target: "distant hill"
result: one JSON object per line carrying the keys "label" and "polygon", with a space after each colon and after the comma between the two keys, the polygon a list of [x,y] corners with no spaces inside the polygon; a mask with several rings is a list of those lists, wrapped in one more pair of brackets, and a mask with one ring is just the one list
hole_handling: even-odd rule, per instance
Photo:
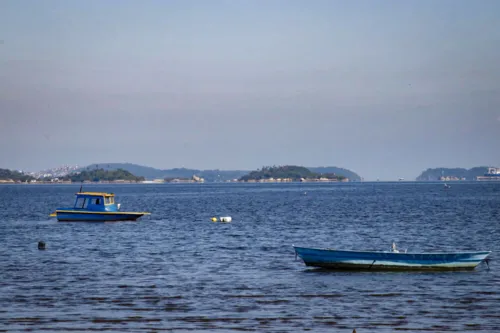
{"label": "distant hill", "polygon": [[22,181],[20,182],[30,181],[34,179],[34,178],[28,175],[26,175],[17,171],[13,171],[8,169],[0,169],[0,180],[5,180],[3,181],[11,180],[15,182]]}
{"label": "distant hill", "polygon": [[114,181],[118,180],[137,181],[143,181],[144,177],[138,177],[126,170],[121,169],[113,170],[105,170],[102,168],[98,169],[84,170],[78,173],[73,173],[66,176],[61,179],[64,180],[69,180],[72,182],[95,181]]}
{"label": "distant hill", "polygon": [[346,177],[347,179],[348,177],[350,181],[360,181],[361,177],[356,173],[350,170],[342,168],[330,166],[328,167],[309,167],[307,168],[313,172],[321,174],[334,174]]}
{"label": "distant hill", "polygon": [[93,170],[91,169],[101,168],[105,170],[114,170],[121,169],[126,170],[137,176],[140,176],[150,180],[154,179],[177,178],[190,178],[194,175],[203,178],[208,182],[225,181],[239,178],[249,172],[244,170],[203,170],[182,168],[166,169],[160,169],[129,163],[101,163],[99,164],[93,164],[83,168],[80,170]]}
{"label": "distant hill", "polygon": [[488,167],[483,166],[479,167],[475,167],[470,169],[460,168],[430,168],[422,172],[416,179],[418,181],[436,181],[440,179],[440,177],[456,177],[460,179],[465,177],[465,180],[475,180],[477,176],[482,176],[488,171]]}
{"label": "distant hill", "polygon": [[239,179],[241,181],[259,181],[273,179],[288,179],[294,181],[298,181],[302,179],[311,180],[317,180],[321,178],[333,180],[342,180],[347,177],[341,175],[337,175],[333,173],[322,173],[322,174],[314,172],[307,168],[301,166],[287,165],[283,166],[273,166],[263,167],[259,170],[253,171]]}

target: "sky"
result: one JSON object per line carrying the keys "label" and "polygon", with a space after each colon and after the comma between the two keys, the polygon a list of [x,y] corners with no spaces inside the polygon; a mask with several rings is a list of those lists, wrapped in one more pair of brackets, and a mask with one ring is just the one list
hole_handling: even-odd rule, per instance
{"label": "sky", "polygon": [[112,0],[69,1],[1,0],[0,5],[0,168],[35,171],[65,164],[128,162],[160,168],[233,169],[253,170],[268,165],[338,166],[355,171],[367,180],[415,179],[426,168],[449,167],[500,166],[500,0],[424,0],[311,0],[142,1]]}

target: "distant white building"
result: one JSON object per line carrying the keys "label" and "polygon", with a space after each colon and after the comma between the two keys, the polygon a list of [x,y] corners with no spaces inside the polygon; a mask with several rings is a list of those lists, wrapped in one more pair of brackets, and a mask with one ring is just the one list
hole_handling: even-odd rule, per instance
{"label": "distant white building", "polygon": [[489,167],[491,168],[488,168],[488,174],[491,175],[500,175],[500,168],[493,167]]}

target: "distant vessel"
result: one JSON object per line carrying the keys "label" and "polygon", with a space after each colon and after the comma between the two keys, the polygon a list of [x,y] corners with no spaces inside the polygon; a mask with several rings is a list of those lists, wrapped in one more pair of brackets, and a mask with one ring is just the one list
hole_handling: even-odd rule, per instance
{"label": "distant vessel", "polygon": [[478,176],[476,179],[479,181],[500,181],[500,168],[490,167],[489,169],[488,167],[488,172],[483,175],[485,176]]}

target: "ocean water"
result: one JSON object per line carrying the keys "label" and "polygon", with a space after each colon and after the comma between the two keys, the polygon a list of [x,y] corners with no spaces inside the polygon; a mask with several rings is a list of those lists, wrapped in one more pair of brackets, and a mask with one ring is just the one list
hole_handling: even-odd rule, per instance
{"label": "ocean water", "polygon": [[[451,189],[444,189],[442,183],[402,183],[287,184],[220,184],[88,185],[83,190],[114,192],[123,210],[151,211],[151,215],[134,222],[102,223],[79,223],[57,222],[47,216],[57,207],[71,206],[80,185],[1,185],[0,191],[0,332],[163,332],[239,332],[243,331],[270,332],[381,332],[500,332],[500,247],[500,183],[452,183]],[[411,251],[434,250],[492,250],[490,269],[483,263],[472,272],[338,272],[308,268],[295,256],[292,245],[346,249],[366,249],[389,250],[393,241],[401,248]],[[232,216],[232,223],[214,223],[209,219],[214,216]],[[44,252],[37,249],[38,240],[46,241],[47,248]]]}

